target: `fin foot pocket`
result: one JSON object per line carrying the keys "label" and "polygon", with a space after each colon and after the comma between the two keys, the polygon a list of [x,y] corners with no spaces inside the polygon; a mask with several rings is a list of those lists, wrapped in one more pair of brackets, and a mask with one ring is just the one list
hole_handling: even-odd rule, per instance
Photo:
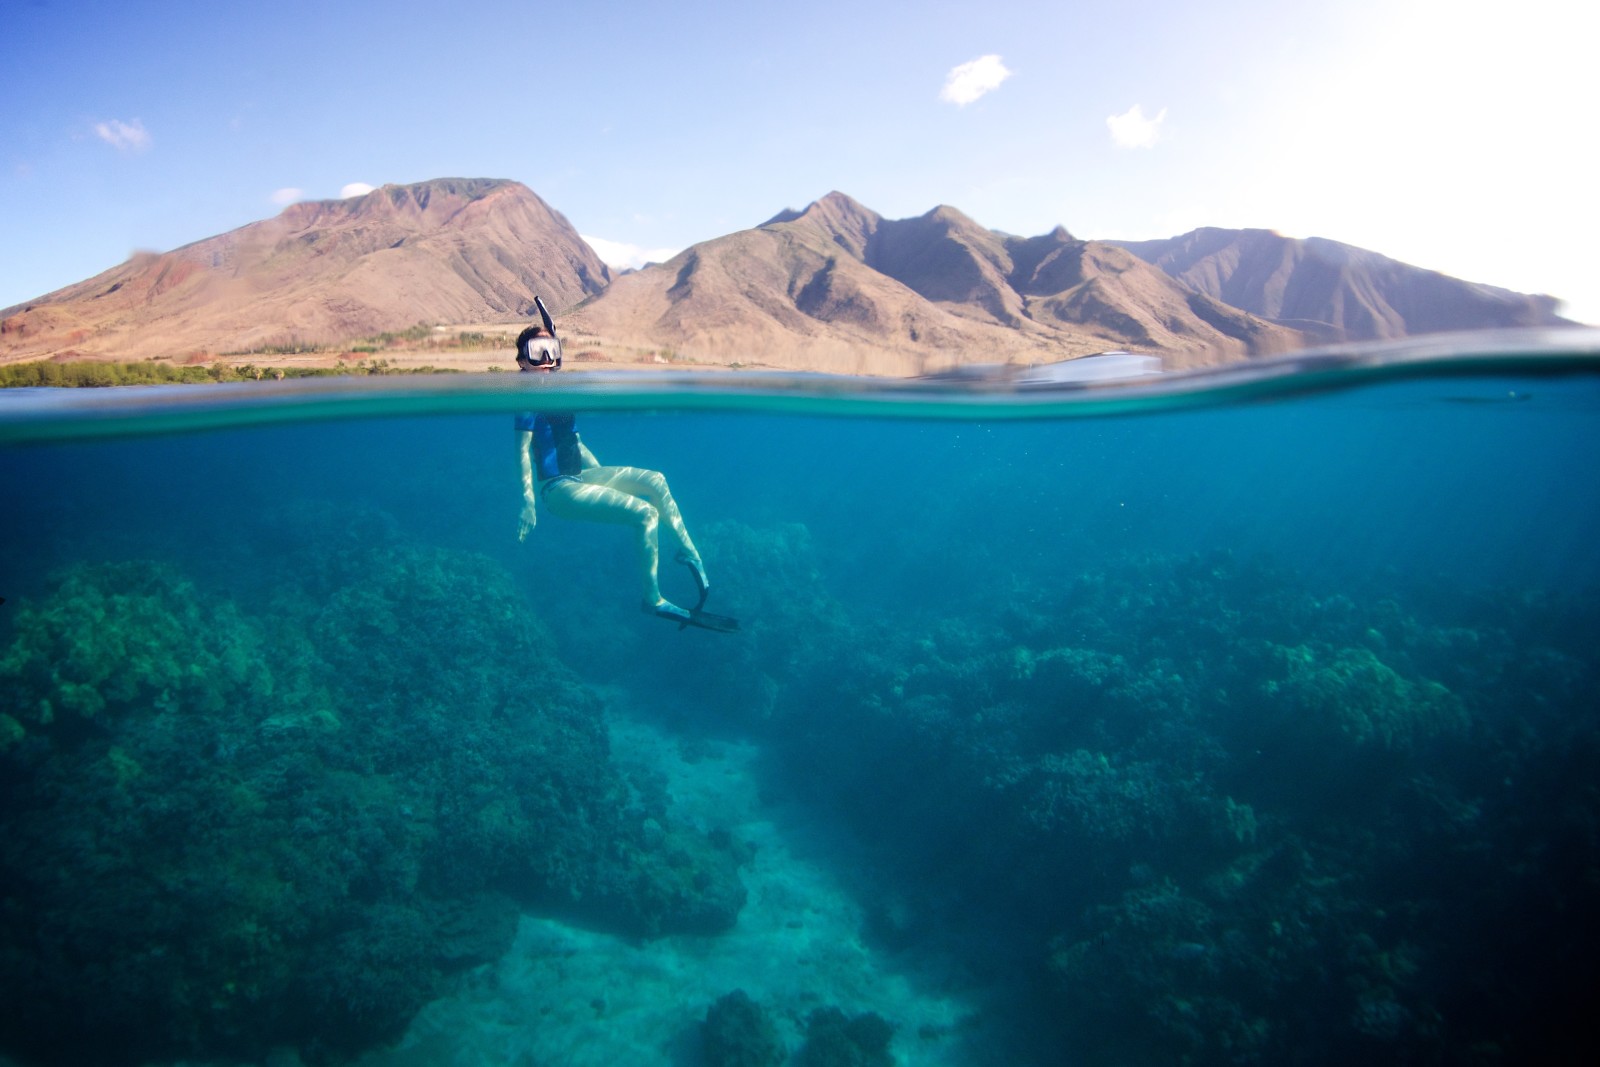
{"label": "fin foot pocket", "polygon": [[709,589],[709,581],[702,561],[698,556],[692,555],[683,550],[679,550],[675,557],[676,561],[686,566],[690,571],[695,580],[702,604]]}

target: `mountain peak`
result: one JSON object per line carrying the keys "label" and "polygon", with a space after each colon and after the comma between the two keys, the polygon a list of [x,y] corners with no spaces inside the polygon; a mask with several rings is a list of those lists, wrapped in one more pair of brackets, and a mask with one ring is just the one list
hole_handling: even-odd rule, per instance
{"label": "mountain peak", "polygon": [[857,224],[864,222],[874,224],[880,219],[878,215],[848,195],[838,191],[832,191],[811,203],[802,211],[787,210],[774,217],[773,222],[794,222],[808,219],[826,224],[834,224],[847,220]]}
{"label": "mountain peak", "polygon": [[434,218],[451,215],[467,205],[483,199],[500,190],[515,189],[537,200],[534,193],[519,183],[506,179],[481,179],[444,178],[409,184],[388,184],[359,196],[298,202],[284,209],[279,218],[292,227],[325,225],[341,219],[385,218]]}
{"label": "mountain peak", "polygon": [[826,205],[843,210],[866,210],[858,201],[843,192],[836,190],[832,190],[814,202],[814,205]]}
{"label": "mountain peak", "polygon": [[949,225],[978,225],[957,208],[942,204],[935,207],[923,215],[923,219]]}
{"label": "mountain peak", "polygon": [[862,215],[876,217],[874,213],[846,194],[838,191],[831,191],[800,210],[785,208],[761,224],[759,228],[795,222],[810,217],[814,219],[825,218],[853,217]]}
{"label": "mountain peak", "polygon": [[502,179],[445,178],[411,184],[391,184],[354,198],[298,202],[274,217],[158,255],[138,257],[88,280],[40,298],[11,318],[0,357],[51,355],[69,349],[89,356],[112,351],[124,357],[192,352],[239,352],[285,344],[337,344],[419,322],[516,322],[531,312],[536,293],[558,311],[602,290],[610,272],[567,221],[521,183]]}
{"label": "mountain peak", "polygon": [[881,216],[842,192],[831,191],[799,212],[787,209],[763,224],[763,228],[784,225],[800,227],[819,233],[858,259],[864,255],[867,244],[882,222]]}

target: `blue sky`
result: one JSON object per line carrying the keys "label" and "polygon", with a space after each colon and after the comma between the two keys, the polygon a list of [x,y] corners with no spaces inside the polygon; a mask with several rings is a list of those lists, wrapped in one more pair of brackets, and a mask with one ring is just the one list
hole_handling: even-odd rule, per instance
{"label": "blue sky", "polygon": [[511,178],[528,184],[614,262],[675,251],[840,190],[893,219],[949,203],[990,228],[1031,236],[1061,223],[1078,237],[1144,239],[1216,224],[1332,238],[1475,281],[1565,298],[1569,316],[1600,323],[1600,214],[1593,195],[1597,89],[1586,71],[1600,18],[1577,0],[1347,0],[1317,7],[1270,0],[1104,3],[715,3],[511,2],[346,4],[14,1],[8,8],[0,100],[0,307],[18,303],[110,268],[138,249],[166,250],[273,215],[294,198],[334,198],[354,188],[450,176]]}

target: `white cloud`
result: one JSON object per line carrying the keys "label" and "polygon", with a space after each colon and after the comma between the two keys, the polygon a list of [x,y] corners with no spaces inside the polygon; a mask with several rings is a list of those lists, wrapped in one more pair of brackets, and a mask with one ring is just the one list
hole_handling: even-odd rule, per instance
{"label": "white cloud", "polygon": [[362,182],[353,182],[341,187],[340,198],[345,199],[363,196],[374,191],[375,186]]}
{"label": "white cloud", "polygon": [[635,245],[587,235],[579,235],[608,266],[615,268],[640,268],[651,262],[665,262],[677,254],[681,249],[669,248],[648,249]]}
{"label": "white cloud", "polygon": [[285,206],[303,199],[305,194],[302,189],[291,187],[277,189],[271,194],[270,199],[272,203],[281,206]]}
{"label": "white cloud", "polygon": [[97,137],[121,151],[143,151],[151,146],[151,138],[140,119],[136,118],[127,123],[115,119],[94,124],[94,132]]}
{"label": "white cloud", "polygon": [[1004,66],[999,55],[989,54],[959,65],[949,72],[940,95],[942,100],[961,106],[969,104],[998,88],[1013,72]]}
{"label": "white cloud", "polygon": [[1125,113],[1107,117],[1106,122],[1116,146],[1122,148],[1149,148],[1154,146],[1158,139],[1161,125],[1168,113],[1164,107],[1154,118],[1146,118],[1139,104],[1135,104]]}

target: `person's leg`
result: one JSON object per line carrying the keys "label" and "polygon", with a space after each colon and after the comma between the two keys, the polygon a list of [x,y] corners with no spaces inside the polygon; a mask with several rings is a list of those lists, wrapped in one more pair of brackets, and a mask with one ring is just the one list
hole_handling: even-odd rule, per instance
{"label": "person's leg", "polygon": [[605,486],[648,501],[666,523],[681,546],[683,559],[698,573],[702,589],[709,586],[700,554],[694,545],[664,476],[660,472],[636,467],[599,467],[585,471],[582,476],[584,483]]}
{"label": "person's leg", "polygon": [[[647,500],[604,484],[583,481],[565,480],[549,486],[543,494],[544,504],[557,516],[573,520],[635,526],[638,530],[641,568],[643,573],[645,601],[652,607],[662,602],[658,576],[659,555],[658,544],[659,511]],[[585,472],[585,477],[605,468],[597,468]]]}

